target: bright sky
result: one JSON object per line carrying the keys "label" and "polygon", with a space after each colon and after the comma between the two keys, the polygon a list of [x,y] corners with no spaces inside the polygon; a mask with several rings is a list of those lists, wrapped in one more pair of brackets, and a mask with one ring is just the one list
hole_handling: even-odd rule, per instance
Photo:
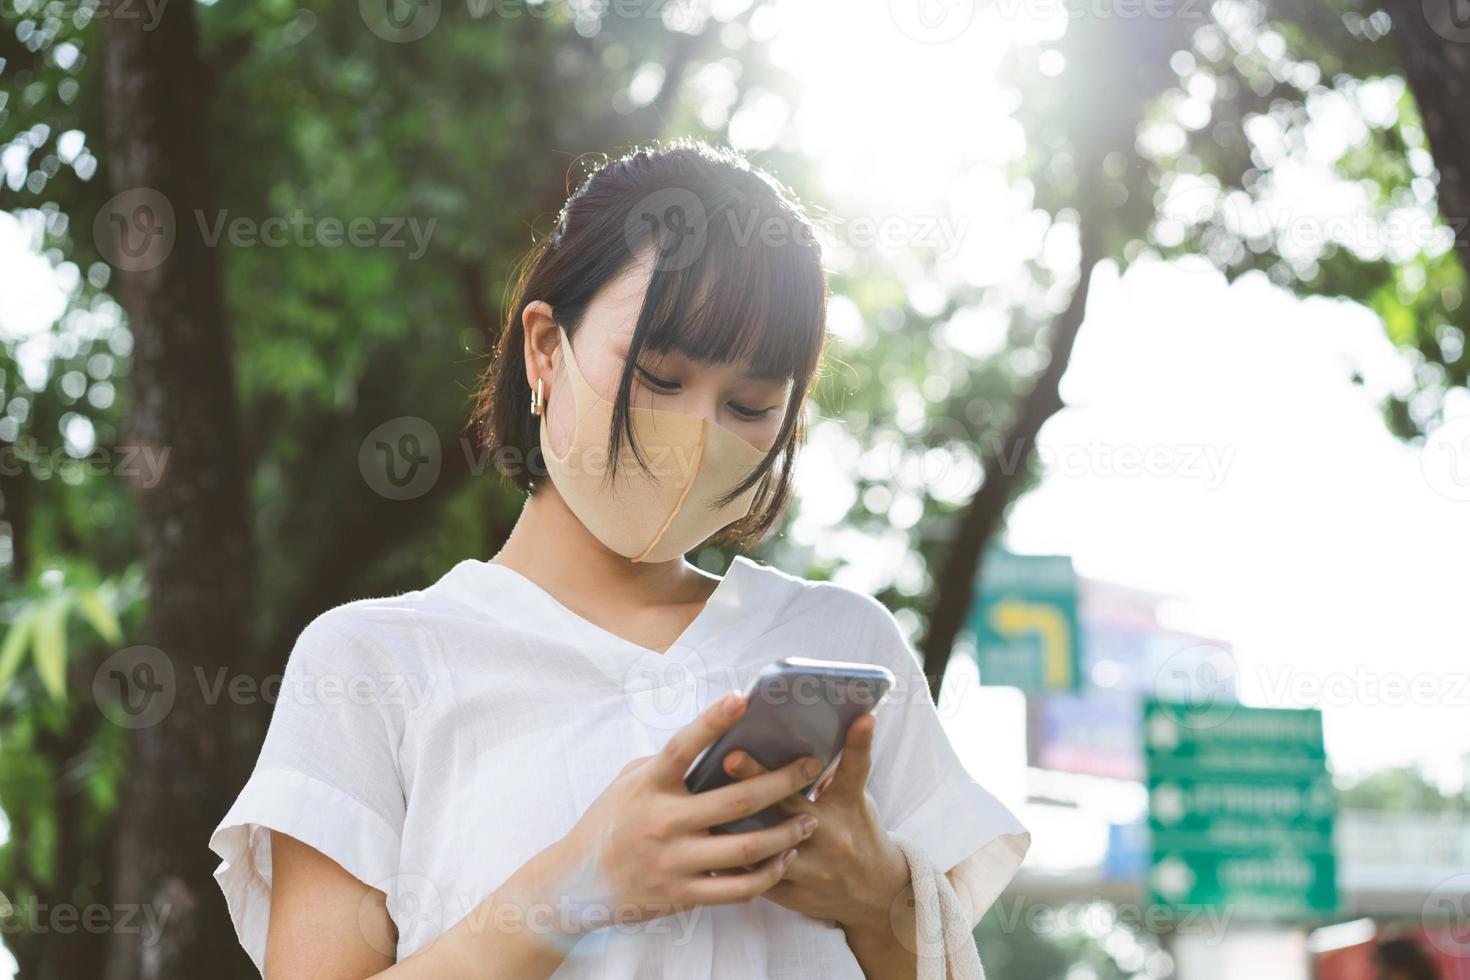
{"label": "bright sky", "polygon": [[1342,772],[1416,759],[1457,771],[1456,756],[1470,750],[1470,667],[1463,616],[1470,542],[1470,502],[1445,496],[1424,474],[1421,450],[1394,440],[1384,429],[1370,393],[1348,381],[1353,365],[1369,380],[1369,391],[1394,385],[1404,369],[1372,315],[1349,304],[1318,300],[1302,302],[1257,280],[1226,288],[1220,276],[1159,266],[1135,269],[1120,282],[1112,275],[1096,297],[1063,391],[1071,407],[1046,428],[1042,441],[1056,452],[1097,439],[1110,446],[1213,447],[1228,463],[1222,474],[1121,477],[1095,473],[1050,478],[1015,510],[1009,541],[1021,550],[1070,552],[1083,573],[1186,597],[1206,629],[1234,640],[1242,698],[1251,704],[1323,707],[1330,754]]}

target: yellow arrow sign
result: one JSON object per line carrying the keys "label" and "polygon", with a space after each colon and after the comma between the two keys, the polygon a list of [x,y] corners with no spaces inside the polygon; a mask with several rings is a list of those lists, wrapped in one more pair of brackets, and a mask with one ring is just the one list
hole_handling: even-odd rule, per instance
{"label": "yellow arrow sign", "polygon": [[994,604],[989,613],[989,623],[996,633],[1008,639],[1016,639],[1031,635],[1037,636],[1040,641],[1045,685],[1046,689],[1061,690],[1070,688],[1073,682],[1071,661],[1072,633],[1068,618],[1063,611],[1054,606],[1013,599],[1002,599]]}

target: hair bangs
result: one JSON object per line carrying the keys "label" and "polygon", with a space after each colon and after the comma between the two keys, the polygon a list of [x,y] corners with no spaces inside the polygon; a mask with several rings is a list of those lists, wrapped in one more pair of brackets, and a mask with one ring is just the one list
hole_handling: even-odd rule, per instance
{"label": "hair bangs", "polygon": [[[652,234],[645,256],[653,259],[648,287],[630,345],[615,409],[609,452],[614,472],[624,439],[640,466],[645,462],[626,409],[641,351],[677,351],[699,362],[741,364],[751,377],[792,381],[792,392],[805,392],[824,348],[826,285],[820,262],[800,220],[733,203],[711,214],[695,256],[681,262],[680,241]],[[794,450],[793,434],[800,422],[801,398],[790,398],[780,431],[762,464],[746,479],[723,495],[716,505],[722,505],[766,478],[775,465]]]}
{"label": "hair bangs", "polygon": [[706,239],[696,258],[685,265],[655,261],[644,306],[632,342],[632,351],[679,352],[697,361],[708,363],[743,363],[750,375],[764,379],[799,381],[812,375],[822,350],[825,327],[825,283],[818,263],[799,253],[803,245],[798,239],[775,243],[761,239],[760,225],[776,219],[753,211],[744,217],[732,207],[712,217]]}

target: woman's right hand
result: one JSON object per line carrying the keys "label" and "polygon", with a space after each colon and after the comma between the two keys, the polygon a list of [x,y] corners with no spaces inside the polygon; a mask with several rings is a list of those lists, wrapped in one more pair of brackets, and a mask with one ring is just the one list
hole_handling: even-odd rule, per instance
{"label": "woman's right hand", "polygon": [[547,883],[555,895],[572,907],[575,933],[613,924],[629,924],[679,912],[692,906],[738,903],[757,897],[779,881],[795,855],[795,847],[816,829],[815,817],[797,814],[772,828],[740,833],[709,833],[709,828],[760,811],[808,786],[820,771],[820,762],[810,755],[771,772],[699,794],[689,793],[683,778],[698,754],[737,721],[747,706],[743,696],[732,691],[675,734],[657,754],[632,760],[592,803],[571,831],[554,848],[559,856]]}

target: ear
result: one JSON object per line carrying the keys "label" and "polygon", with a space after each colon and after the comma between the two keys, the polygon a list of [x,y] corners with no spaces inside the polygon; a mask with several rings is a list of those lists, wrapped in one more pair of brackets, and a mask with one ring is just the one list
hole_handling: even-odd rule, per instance
{"label": "ear", "polygon": [[543,392],[550,399],[557,359],[555,355],[560,343],[560,331],[553,318],[553,308],[545,301],[533,301],[527,305],[523,313],[524,351],[526,374],[530,387],[534,390],[539,378],[544,382]]}

